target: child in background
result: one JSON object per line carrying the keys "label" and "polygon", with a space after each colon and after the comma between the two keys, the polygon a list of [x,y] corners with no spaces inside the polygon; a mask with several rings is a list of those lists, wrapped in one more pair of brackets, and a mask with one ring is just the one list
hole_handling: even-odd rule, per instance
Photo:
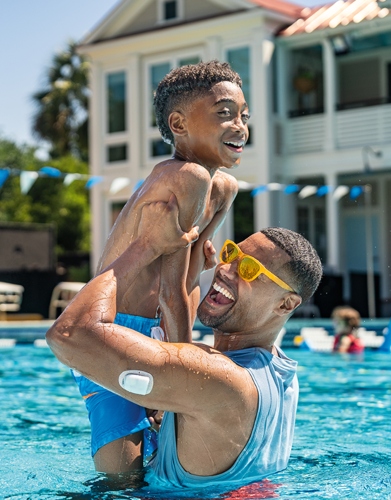
{"label": "child in background", "polygon": [[347,353],[362,353],[365,347],[362,341],[358,337],[358,332],[361,322],[361,317],[358,311],[348,306],[337,306],[332,312],[331,316],[333,320],[335,331],[335,336],[333,350],[334,352]]}

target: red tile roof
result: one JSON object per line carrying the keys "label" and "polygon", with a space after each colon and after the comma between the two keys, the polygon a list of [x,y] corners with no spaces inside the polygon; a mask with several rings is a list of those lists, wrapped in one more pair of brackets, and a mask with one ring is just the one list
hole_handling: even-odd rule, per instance
{"label": "red tile roof", "polygon": [[282,0],[250,0],[250,2],[260,7],[296,18],[300,16],[303,9],[303,6],[295,4],[294,3]]}
{"label": "red tile roof", "polygon": [[381,5],[386,0],[346,0],[348,1],[339,0],[334,3],[312,8],[306,8],[302,9],[299,19],[279,33],[280,36],[289,36],[301,33],[310,33],[316,30],[328,28],[335,28],[338,26],[345,26],[351,23],[359,23],[364,20],[370,20],[376,18],[383,18],[391,14],[391,10]]}

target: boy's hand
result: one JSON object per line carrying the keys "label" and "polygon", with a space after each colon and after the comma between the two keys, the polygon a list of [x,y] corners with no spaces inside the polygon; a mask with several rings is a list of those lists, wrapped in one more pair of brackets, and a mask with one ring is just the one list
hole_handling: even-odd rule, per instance
{"label": "boy's hand", "polygon": [[167,202],[160,201],[148,203],[143,206],[139,228],[138,237],[142,238],[155,250],[157,255],[170,254],[182,248],[186,248],[198,239],[198,226],[194,227],[186,234],[179,225],[179,209],[176,197],[173,193]]}
{"label": "boy's hand", "polygon": [[217,264],[216,251],[211,241],[207,239],[204,243],[204,248],[203,246],[205,260],[204,267],[204,271],[214,268]]}

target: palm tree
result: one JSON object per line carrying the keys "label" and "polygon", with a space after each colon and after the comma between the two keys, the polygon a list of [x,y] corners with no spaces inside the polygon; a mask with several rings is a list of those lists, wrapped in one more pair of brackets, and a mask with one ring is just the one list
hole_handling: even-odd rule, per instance
{"label": "palm tree", "polygon": [[88,63],[85,58],[77,53],[77,45],[72,40],[64,51],[54,55],[46,76],[46,88],[34,94],[33,99],[37,106],[37,110],[33,118],[33,134],[39,139],[49,142],[50,146],[50,154],[52,158],[57,158],[68,154],[72,154],[84,160],[88,158],[88,99],[89,95],[88,86]]}

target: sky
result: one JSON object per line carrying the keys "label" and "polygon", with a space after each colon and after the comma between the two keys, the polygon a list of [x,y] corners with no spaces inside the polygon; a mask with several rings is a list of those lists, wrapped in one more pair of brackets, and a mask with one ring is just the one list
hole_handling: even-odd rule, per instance
{"label": "sky", "polygon": [[[0,0],[0,137],[12,140],[19,144],[39,145],[31,132],[31,125],[34,108],[31,96],[44,87],[44,76],[54,54],[66,48],[67,42],[72,39],[78,41],[94,27],[120,0]],[[299,0],[294,2],[304,6],[313,6],[330,2],[326,0]]]}

